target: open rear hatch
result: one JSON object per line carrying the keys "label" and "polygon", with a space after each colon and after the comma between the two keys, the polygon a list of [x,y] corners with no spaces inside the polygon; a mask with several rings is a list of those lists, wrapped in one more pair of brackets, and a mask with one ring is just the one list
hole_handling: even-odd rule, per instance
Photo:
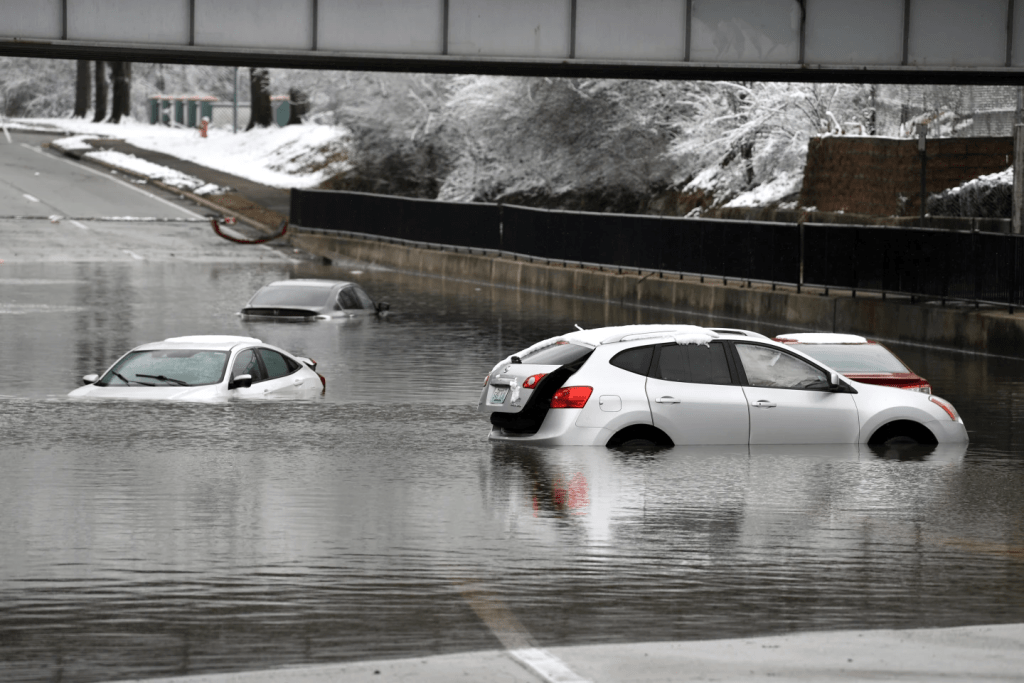
{"label": "open rear hatch", "polygon": [[551,398],[583,364],[593,351],[592,347],[562,341],[529,353],[524,353],[524,357],[514,356],[496,366],[489,376],[480,398],[480,410],[490,415],[491,424],[511,433],[522,434],[533,434],[538,431],[550,407]]}

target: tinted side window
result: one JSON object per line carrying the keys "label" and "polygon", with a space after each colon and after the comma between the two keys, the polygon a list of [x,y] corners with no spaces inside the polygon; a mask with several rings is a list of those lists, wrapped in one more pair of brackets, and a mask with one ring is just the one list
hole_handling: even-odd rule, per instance
{"label": "tinted side window", "polygon": [[654,350],[654,346],[644,346],[625,350],[617,354],[611,359],[610,364],[614,366],[630,372],[646,376],[649,370]]}
{"label": "tinted side window", "polygon": [[724,345],[720,343],[712,343],[708,345],[694,344],[661,346],[657,372],[653,375],[660,379],[671,381],[708,384],[732,384]]}
{"label": "tinted side window", "polygon": [[736,348],[749,384],[755,387],[802,389],[819,389],[828,387],[828,380],[823,371],[777,348],[748,344],[736,344]]}
{"label": "tinted side window", "polygon": [[240,375],[247,374],[251,375],[253,383],[259,382],[265,379],[253,349],[245,349],[238,354],[232,367],[231,377],[232,379]]}
{"label": "tinted side window", "polygon": [[348,287],[340,291],[338,298],[338,302],[343,309],[350,310],[358,310],[363,308],[353,288],[352,287]]}
{"label": "tinted side window", "polygon": [[295,370],[290,369],[287,359],[275,351],[267,349],[260,349],[259,352],[267,371],[267,379],[273,379],[286,376]]}

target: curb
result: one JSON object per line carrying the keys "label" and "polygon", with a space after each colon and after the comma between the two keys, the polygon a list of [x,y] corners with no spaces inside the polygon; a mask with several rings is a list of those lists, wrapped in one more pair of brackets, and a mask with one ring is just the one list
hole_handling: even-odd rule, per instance
{"label": "curb", "polygon": [[217,211],[224,215],[229,216],[265,234],[273,234],[277,231],[272,227],[231,210],[206,198],[184,189],[172,186],[139,173],[101,160],[90,157],[88,151],[82,152],[78,150],[63,150],[46,143],[45,147],[56,150],[65,156],[80,162],[88,163],[144,180],[149,184],[182,197],[206,208]]}

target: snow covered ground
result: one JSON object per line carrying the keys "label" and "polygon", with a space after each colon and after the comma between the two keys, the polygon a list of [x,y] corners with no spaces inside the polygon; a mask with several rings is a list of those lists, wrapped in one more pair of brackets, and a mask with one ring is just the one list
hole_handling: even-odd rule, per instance
{"label": "snow covered ground", "polygon": [[145,124],[130,120],[117,124],[89,122],[81,119],[50,118],[46,119],[8,119],[10,128],[42,128],[61,131],[74,136],[121,139],[139,148],[160,152],[270,186],[287,189],[316,187],[325,180],[351,167],[348,161],[348,130],[335,126],[308,124],[254,129],[246,132],[234,133],[220,129],[211,129],[207,138],[202,138],[197,130]]}

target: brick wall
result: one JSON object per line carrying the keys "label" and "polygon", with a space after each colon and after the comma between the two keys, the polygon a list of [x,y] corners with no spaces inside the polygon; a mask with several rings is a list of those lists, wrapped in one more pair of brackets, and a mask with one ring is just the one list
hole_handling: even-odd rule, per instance
{"label": "brick wall", "polygon": [[[916,139],[830,136],[810,139],[800,202],[802,206],[814,207],[822,211],[842,211],[882,216],[917,215],[920,210],[920,179],[921,165]],[[985,137],[936,139],[927,140],[927,192],[934,193],[959,185],[978,176],[1004,170],[1012,164],[1013,138]]]}

